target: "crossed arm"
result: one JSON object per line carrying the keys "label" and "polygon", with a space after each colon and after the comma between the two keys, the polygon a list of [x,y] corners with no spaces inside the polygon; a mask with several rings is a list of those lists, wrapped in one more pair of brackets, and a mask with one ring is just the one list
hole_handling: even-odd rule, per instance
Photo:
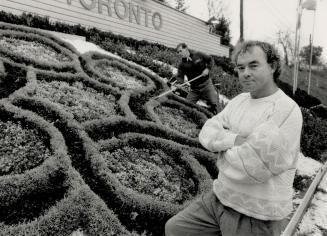
{"label": "crossed arm", "polygon": [[302,125],[302,117],[300,111],[295,109],[281,127],[278,127],[274,120],[269,120],[256,127],[248,137],[243,137],[229,130],[228,116],[224,111],[207,121],[203,127],[199,135],[199,141],[207,150],[220,154],[217,162],[219,170],[230,178],[243,183],[256,183],[265,182],[273,176],[278,175],[289,169],[294,168],[299,148],[299,142]]}

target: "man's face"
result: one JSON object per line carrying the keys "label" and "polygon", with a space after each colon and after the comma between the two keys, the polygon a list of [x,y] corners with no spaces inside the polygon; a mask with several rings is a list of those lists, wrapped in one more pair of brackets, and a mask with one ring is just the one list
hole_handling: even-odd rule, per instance
{"label": "man's face", "polygon": [[244,53],[239,55],[237,61],[237,69],[240,83],[245,91],[246,92],[250,92],[253,98],[257,98],[264,97],[270,95],[270,93],[276,86],[273,79],[273,74],[275,70],[271,66],[271,65],[267,63],[266,55],[262,49],[258,46],[254,46]]}
{"label": "man's face", "polygon": [[177,50],[178,54],[182,56],[182,58],[186,58],[189,57],[190,54],[188,48],[184,48],[180,46]]}

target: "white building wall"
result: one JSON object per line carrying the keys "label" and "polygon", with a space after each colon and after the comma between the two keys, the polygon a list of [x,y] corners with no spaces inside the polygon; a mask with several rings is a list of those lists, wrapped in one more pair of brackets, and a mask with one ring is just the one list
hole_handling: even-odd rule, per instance
{"label": "white building wall", "polygon": [[87,27],[95,27],[105,31],[110,31],[116,34],[120,34],[126,37],[131,37],[140,40],[146,40],[152,42],[156,42],[174,48],[179,42],[185,42],[192,49],[219,56],[229,56],[229,48],[220,44],[220,36],[209,33],[209,29],[205,22],[189,15],[178,11],[159,2],[151,0],[0,0],[0,9],[15,14],[20,14],[25,11],[43,16],[48,16],[51,20],[62,21],[71,24],[80,24]]}

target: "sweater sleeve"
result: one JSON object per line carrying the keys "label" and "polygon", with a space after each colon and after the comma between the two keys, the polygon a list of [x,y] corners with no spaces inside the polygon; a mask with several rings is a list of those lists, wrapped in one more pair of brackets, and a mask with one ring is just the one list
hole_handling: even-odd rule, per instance
{"label": "sweater sleeve", "polygon": [[266,181],[273,176],[278,175],[287,170],[295,168],[295,166],[300,146],[300,138],[302,126],[302,115],[298,106],[296,106],[283,122],[279,128],[273,118],[256,127],[243,144],[239,146],[235,146],[224,152],[217,162],[219,171],[224,172],[222,173],[235,181],[245,183],[261,183]]}
{"label": "sweater sleeve", "polygon": [[184,83],[184,78],[185,74],[184,69],[182,65],[183,64],[179,65],[176,77],[177,82],[180,83]]}
{"label": "sweater sleeve", "polygon": [[202,145],[209,151],[214,152],[224,151],[232,147],[234,144],[237,134],[230,131],[229,128],[230,126],[228,121],[229,105],[227,105],[224,110],[217,115],[206,121],[199,134],[199,140]]}

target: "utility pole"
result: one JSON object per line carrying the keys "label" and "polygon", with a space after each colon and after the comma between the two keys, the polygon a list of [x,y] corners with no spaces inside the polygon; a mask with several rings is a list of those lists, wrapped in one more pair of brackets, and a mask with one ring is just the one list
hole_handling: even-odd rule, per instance
{"label": "utility pole", "polygon": [[244,41],[244,23],[243,8],[243,0],[240,0],[240,37],[239,41],[241,42]]}
{"label": "utility pole", "polygon": [[308,92],[306,92],[310,95],[311,78],[312,70],[312,64],[313,48],[313,39],[315,24],[316,12],[316,8],[314,11],[313,25],[312,30],[312,37],[310,34],[310,58],[309,69],[308,86]]}
{"label": "utility pole", "polygon": [[295,34],[295,46],[294,55],[293,82],[293,95],[294,95],[297,89],[298,70],[299,68],[299,49],[300,43],[301,29],[301,25],[302,7],[302,0],[299,0],[297,11],[296,31]]}

